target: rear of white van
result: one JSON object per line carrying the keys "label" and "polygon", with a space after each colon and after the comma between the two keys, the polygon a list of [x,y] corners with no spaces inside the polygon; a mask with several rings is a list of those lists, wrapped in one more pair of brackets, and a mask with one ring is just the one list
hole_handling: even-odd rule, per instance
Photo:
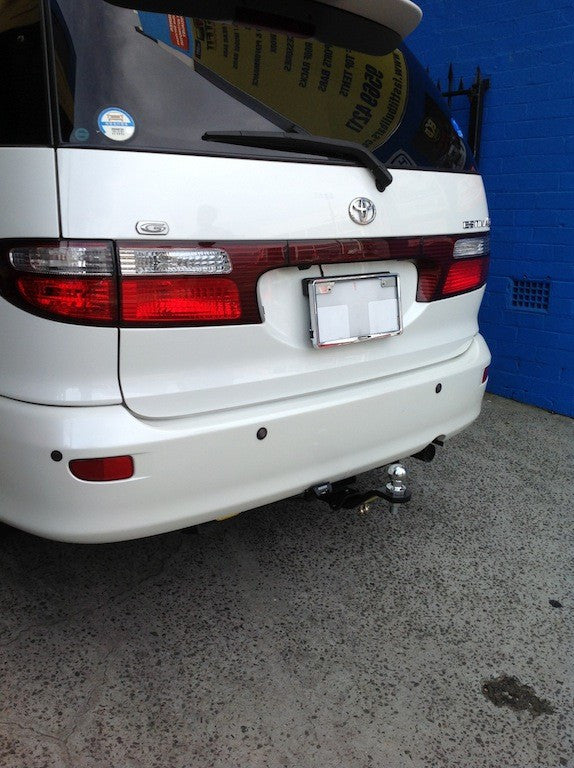
{"label": "rear of white van", "polygon": [[[21,95],[0,135],[0,169],[4,180],[0,210],[0,519],[34,533],[61,540],[95,542],[146,536],[227,516],[377,467],[455,434],[478,417],[490,354],[478,331],[477,316],[488,269],[488,214],[483,186],[467,146],[430,82],[400,38],[416,25],[421,13],[407,0],[373,4],[298,2],[240,2],[60,0],[26,2],[18,14],[0,8],[0,37],[10,64],[2,86]],[[36,88],[33,105],[23,88]]]}

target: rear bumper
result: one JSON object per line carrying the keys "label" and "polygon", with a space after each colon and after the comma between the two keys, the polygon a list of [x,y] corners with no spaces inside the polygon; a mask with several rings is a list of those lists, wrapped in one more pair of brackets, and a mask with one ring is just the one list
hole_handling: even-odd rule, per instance
{"label": "rear bumper", "polygon": [[[142,421],[120,405],[97,407],[47,407],[0,398],[0,520],[39,535],[64,541],[85,542],[116,541],[156,534],[226,516],[294,495],[319,482],[339,479],[368,470],[420,450],[440,434],[448,438],[468,425],[478,416],[485,387],[481,382],[483,370],[489,364],[490,354],[482,337],[477,335],[466,352],[452,360],[412,372],[326,392],[258,406],[186,419]],[[136,475],[129,480],[109,483],[90,483],[74,479],[67,466],[71,459],[132,454]],[[60,450],[64,460],[55,463],[50,454]],[[267,438],[258,440],[257,430],[267,428]]]}

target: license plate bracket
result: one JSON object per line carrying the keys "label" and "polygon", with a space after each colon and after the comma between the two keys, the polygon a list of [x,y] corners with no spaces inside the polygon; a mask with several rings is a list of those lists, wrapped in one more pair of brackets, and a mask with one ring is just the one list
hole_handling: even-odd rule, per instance
{"label": "license plate bracket", "polygon": [[397,335],[402,332],[402,317],[400,297],[399,275],[390,273],[371,274],[316,278],[308,281],[307,286],[310,307],[312,344],[316,348],[320,348],[355,343]]}

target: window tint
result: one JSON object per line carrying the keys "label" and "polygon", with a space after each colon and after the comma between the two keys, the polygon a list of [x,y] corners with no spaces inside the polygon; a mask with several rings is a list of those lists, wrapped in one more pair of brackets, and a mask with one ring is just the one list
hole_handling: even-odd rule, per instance
{"label": "window tint", "polygon": [[413,55],[403,45],[385,55],[374,55],[268,28],[262,29],[239,26],[221,21],[117,7],[101,0],[52,0],[62,141],[76,145],[234,155],[270,155],[270,150],[207,143],[200,138],[207,131],[293,131],[360,142],[390,166],[467,170],[473,165],[468,148],[457,132],[440,98]]}
{"label": "window tint", "polygon": [[0,144],[9,145],[50,144],[46,86],[39,0],[0,0],[0,102],[2,106],[0,124]]}

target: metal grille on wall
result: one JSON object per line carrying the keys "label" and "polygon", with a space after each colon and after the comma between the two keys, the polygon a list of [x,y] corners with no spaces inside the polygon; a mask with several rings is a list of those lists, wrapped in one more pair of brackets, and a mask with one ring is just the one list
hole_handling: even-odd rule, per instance
{"label": "metal grille on wall", "polygon": [[437,81],[437,88],[448,101],[450,108],[454,97],[465,96],[469,99],[470,107],[468,129],[468,142],[474,156],[477,168],[479,163],[485,94],[490,87],[490,78],[483,78],[479,67],[477,67],[474,81],[469,88],[465,88],[462,77],[460,78],[458,88],[454,89],[454,70],[451,62],[448,73],[448,89],[443,92],[441,86],[440,80]]}
{"label": "metal grille on wall", "polygon": [[512,282],[512,290],[510,298],[510,305],[512,308],[539,312],[544,312],[548,311],[550,294],[550,280],[542,280],[515,279]]}

